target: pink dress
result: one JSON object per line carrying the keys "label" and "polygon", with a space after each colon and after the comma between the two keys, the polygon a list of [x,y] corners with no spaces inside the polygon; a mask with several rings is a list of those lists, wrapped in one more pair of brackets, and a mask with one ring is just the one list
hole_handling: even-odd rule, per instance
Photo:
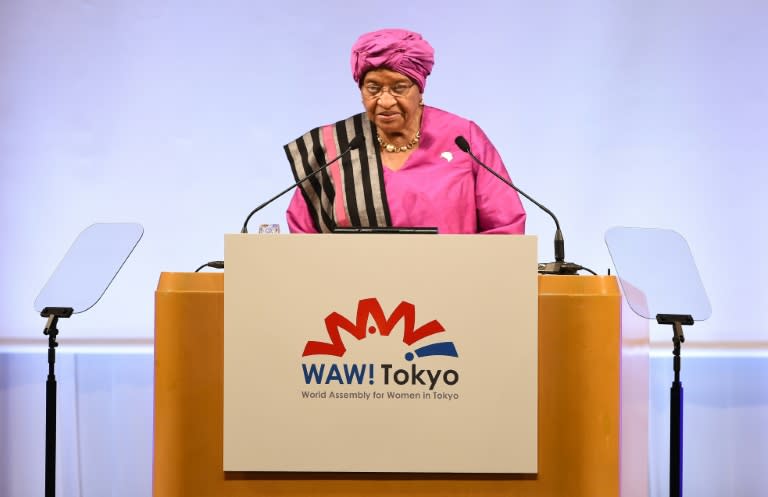
{"label": "pink dress", "polygon": [[[526,215],[517,192],[475,163],[469,155],[461,151],[453,141],[458,135],[464,136],[470,144],[472,152],[482,161],[505,178],[509,176],[498,152],[480,128],[473,122],[432,107],[424,106],[419,146],[409,157],[401,169],[396,171],[383,167],[385,192],[393,227],[437,227],[440,234],[470,234],[475,233],[524,234]],[[297,188],[287,211],[287,220],[290,231],[294,233],[318,233],[303,194]]]}

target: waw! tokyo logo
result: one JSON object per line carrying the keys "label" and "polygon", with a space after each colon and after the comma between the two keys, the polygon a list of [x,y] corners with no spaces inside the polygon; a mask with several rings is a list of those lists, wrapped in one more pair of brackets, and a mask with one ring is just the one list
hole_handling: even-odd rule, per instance
{"label": "waw! tokyo logo", "polygon": [[[387,315],[377,298],[359,300],[354,320],[335,311],[326,316],[324,322],[328,341],[308,340],[302,354],[302,371],[306,385],[355,385],[422,386],[431,391],[438,387],[456,385],[459,381],[459,373],[455,366],[447,369],[439,369],[429,366],[430,359],[441,356],[458,359],[459,354],[453,341],[441,339],[446,330],[438,320],[432,319],[422,324],[417,321],[416,307],[410,302],[402,301]],[[351,341],[360,342],[376,335],[393,340],[401,340],[403,355],[385,363],[379,362],[328,362],[332,358],[343,359],[348,351],[347,343]],[[308,362],[316,358],[319,362]],[[403,363],[403,359],[411,364]]]}

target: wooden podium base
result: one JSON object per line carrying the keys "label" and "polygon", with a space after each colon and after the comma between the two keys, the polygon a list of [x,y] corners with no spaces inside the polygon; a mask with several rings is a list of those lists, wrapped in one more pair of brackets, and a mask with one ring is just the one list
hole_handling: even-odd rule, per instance
{"label": "wooden podium base", "polygon": [[223,356],[224,282],[222,273],[162,273],[156,290],[153,494],[157,497],[234,497],[259,495],[300,496],[400,496],[611,497],[648,496],[648,324],[625,311],[622,321],[622,302],[616,278],[599,276],[539,276],[539,474],[534,476],[492,475],[255,473],[223,473]]}

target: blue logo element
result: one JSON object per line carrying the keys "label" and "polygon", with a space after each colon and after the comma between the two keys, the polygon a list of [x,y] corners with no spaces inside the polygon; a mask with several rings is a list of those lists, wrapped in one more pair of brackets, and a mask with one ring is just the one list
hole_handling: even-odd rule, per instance
{"label": "blue logo element", "polygon": [[458,357],[458,353],[453,342],[440,342],[421,347],[415,350],[415,356],[413,352],[406,352],[405,357],[406,361],[411,361],[416,357],[437,356],[441,356]]}

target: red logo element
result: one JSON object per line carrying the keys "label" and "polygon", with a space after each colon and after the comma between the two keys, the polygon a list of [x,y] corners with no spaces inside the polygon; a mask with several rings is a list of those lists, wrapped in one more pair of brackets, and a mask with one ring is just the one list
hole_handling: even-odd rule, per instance
{"label": "red logo element", "polygon": [[[404,320],[404,327],[403,342],[409,346],[426,337],[445,331],[444,327],[435,319],[415,329],[415,306],[409,302],[403,301],[397,306],[387,319],[377,298],[359,300],[355,324],[337,312],[330,313],[325,319],[325,325],[331,342],[307,341],[302,357],[313,355],[329,355],[341,357],[345,354],[346,348],[340,333],[340,329],[346,331],[358,340],[365,338],[369,333],[373,334],[377,332],[383,336],[388,336],[399,321]],[[370,317],[376,325],[366,328]]]}

